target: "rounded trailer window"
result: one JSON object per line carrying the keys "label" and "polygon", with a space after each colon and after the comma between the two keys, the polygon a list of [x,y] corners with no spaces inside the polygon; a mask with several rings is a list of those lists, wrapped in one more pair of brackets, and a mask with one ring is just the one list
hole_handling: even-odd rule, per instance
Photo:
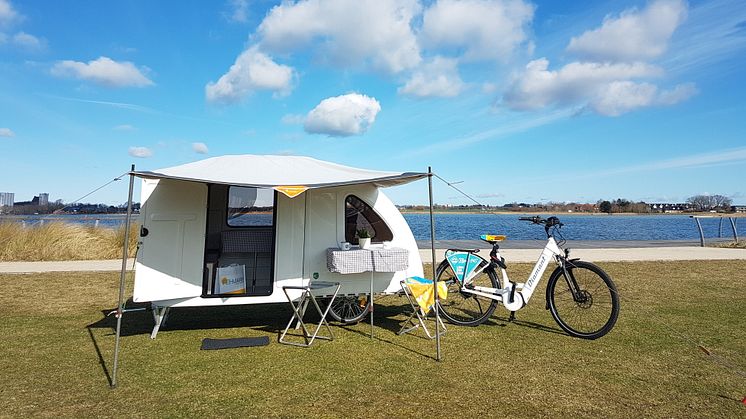
{"label": "rounded trailer window", "polygon": [[345,201],[345,240],[353,244],[358,244],[357,230],[366,229],[370,234],[372,242],[392,241],[393,237],[393,233],[380,216],[367,204],[355,195],[349,195]]}

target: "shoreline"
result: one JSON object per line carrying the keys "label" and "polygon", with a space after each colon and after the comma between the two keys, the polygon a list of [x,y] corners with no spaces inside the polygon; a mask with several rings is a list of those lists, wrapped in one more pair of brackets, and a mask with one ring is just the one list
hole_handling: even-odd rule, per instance
{"label": "shoreline", "polygon": [[[432,214],[445,215],[443,214],[466,215],[474,215],[487,214],[502,215],[533,216],[533,215],[546,216],[614,216],[692,216],[718,218],[725,218],[729,217],[738,218],[746,218],[746,213],[716,213],[702,212],[686,213],[680,212],[676,213],[672,212],[662,213],[639,213],[627,212],[623,213],[577,212],[561,212],[539,211],[527,211],[523,212],[517,211],[461,211],[457,210],[451,211],[442,211],[434,210]],[[411,214],[429,214],[429,211],[404,210],[399,209],[402,215]]]}

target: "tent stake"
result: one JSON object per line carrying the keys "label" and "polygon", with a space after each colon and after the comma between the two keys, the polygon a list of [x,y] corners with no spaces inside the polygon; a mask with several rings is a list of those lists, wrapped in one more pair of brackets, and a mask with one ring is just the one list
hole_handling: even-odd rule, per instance
{"label": "tent stake", "polygon": [[134,177],[133,173],[135,169],[135,164],[131,165],[127,210],[127,214],[125,222],[125,228],[120,277],[120,283],[117,309],[116,316],[117,320],[115,346],[113,369],[111,383],[111,387],[114,388],[117,386],[117,375],[119,355],[121,324],[123,313],[126,269],[126,265],[128,256],[128,250],[130,226],[130,220],[132,212],[132,201],[134,181]]}
{"label": "tent stake", "polygon": [[439,322],[440,322],[439,309],[439,300],[436,271],[435,236],[435,230],[433,210],[432,174],[431,167],[428,167],[429,206],[431,234],[431,250],[433,279],[434,295],[435,323],[436,345],[436,360],[441,361],[440,331]]}

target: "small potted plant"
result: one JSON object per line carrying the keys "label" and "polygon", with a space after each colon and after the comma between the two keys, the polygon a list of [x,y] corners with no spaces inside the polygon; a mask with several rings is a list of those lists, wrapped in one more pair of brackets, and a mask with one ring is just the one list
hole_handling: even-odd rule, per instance
{"label": "small potted plant", "polygon": [[356,234],[359,240],[358,241],[361,249],[367,249],[369,246],[371,241],[371,237],[370,232],[366,229],[367,228],[357,229]]}

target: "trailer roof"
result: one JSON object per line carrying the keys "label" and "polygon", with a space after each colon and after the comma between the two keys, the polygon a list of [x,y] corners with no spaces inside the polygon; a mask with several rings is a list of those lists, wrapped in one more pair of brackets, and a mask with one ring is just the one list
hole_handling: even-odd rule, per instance
{"label": "trailer roof", "polygon": [[176,166],[150,171],[135,171],[131,173],[137,177],[153,179],[172,179],[205,183],[224,184],[275,189],[289,196],[295,196],[308,189],[359,184],[373,184],[380,187],[388,187],[408,183],[428,176],[427,172],[392,172],[361,169],[301,156],[257,155],[225,155]]}

